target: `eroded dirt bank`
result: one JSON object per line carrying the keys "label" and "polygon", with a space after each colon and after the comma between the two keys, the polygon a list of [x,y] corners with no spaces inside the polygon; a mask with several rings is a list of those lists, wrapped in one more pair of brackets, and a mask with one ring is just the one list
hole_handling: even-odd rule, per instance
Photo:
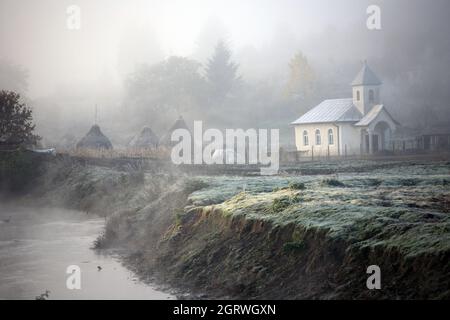
{"label": "eroded dirt bank", "polygon": [[[449,182],[449,162],[430,164],[407,164],[368,173],[347,174],[339,176],[295,176],[266,178],[224,177],[191,177],[180,172],[127,170],[120,170],[66,163],[51,166],[42,184],[29,198],[45,203],[52,201],[56,204],[102,214],[108,217],[106,230],[97,241],[97,246],[123,248],[126,264],[145,279],[157,280],[205,297],[238,298],[311,299],[385,299],[450,299],[450,271],[448,262],[450,257]],[[380,266],[382,273],[382,290],[371,291],[366,288],[367,267],[374,264]]]}
{"label": "eroded dirt bank", "polygon": [[[449,252],[424,253],[416,256],[408,257],[396,248],[389,248],[384,246],[362,247],[351,242],[331,237],[327,228],[307,228],[297,224],[275,225],[271,222],[224,214],[222,210],[209,207],[201,209],[196,208],[189,210],[160,243],[157,264],[158,269],[164,270],[165,279],[175,284],[181,283],[194,290],[202,288],[214,296],[225,297],[275,299],[309,299],[426,298],[449,298],[448,285],[448,270]],[[369,265],[379,265],[382,271],[382,290],[369,291],[366,286],[367,275],[366,270]]]}

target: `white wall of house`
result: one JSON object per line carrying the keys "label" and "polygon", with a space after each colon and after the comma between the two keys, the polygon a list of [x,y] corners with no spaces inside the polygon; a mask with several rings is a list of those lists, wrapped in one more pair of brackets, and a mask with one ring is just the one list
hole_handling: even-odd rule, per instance
{"label": "white wall of house", "polygon": [[[338,128],[332,123],[324,123],[322,124],[304,124],[295,126],[295,139],[297,150],[304,153],[310,157],[314,152],[314,156],[321,157],[339,155],[339,145]],[[316,130],[319,130],[321,138],[320,144],[316,144]],[[308,135],[308,144],[305,146],[303,134],[306,131]],[[332,144],[330,144],[329,137],[329,130],[331,130],[333,135]]]}
{"label": "white wall of house", "polygon": [[353,123],[344,123],[339,125],[340,137],[341,137],[340,146],[340,155],[359,155],[361,151],[360,146],[361,148],[361,130],[353,125]]}
{"label": "white wall of house", "polygon": [[[329,154],[330,156],[359,155],[361,151],[361,129],[353,126],[353,123],[344,123],[337,125],[333,123],[327,123],[323,124],[317,124],[297,125],[295,128],[295,138],[297,150],[311,156],[314,150],[314,156],[323,157]],[[317,146],[315,134],[316,130],[320,130],[321,134],[321,144]],[[304,131],[308,132],[309,145],[304,145],[303,133]],[[333,144],[329,144],[328,133],[330,129],[333,131]]]}

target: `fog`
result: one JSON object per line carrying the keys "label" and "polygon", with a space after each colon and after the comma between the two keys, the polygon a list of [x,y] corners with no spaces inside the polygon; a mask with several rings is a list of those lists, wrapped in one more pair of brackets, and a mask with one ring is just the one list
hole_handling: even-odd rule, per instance
{"label": "fog", "polygon": [[[358,71],[363,60],[367,60],[383,81],[383,99],[395,118],[405,126],[420,127],[449,122],[450,52],[449,23],[450,2],[443,0],[386,0],[382,1],[348,0],[215,1],[205,0],[180,1],[170,0],[159,1],[79,0],[70,1],[52,0],[31,1],[17,0],[0,0],[0,87],[21,92],[34,111],[38,133],[44,137],[43,145],[57,144],[67,133],[79,138],[97,121],[116,146],[124,144],[145,125],[149,125],[161,136],[180,114],[189,122],[194,119],[205,120],[212,126],[257,127],[280,127],[284,144],[291,144],[288,124],[323,99],[349,97],[351,93],[350,83]],[[197,63],[200,77],[190,81],[188,90],[197,90],[195,95],[180,94],[178,99],[149,96],[145,88],[138,92],[129,82],[146,66],[150,68],[174,56],[184,57]],[[240,88],[231,100],[217,102],[205,97],[194,83],[203,79],[207,64],[219,40],[225,41],[237,66]],[[284,93],[289,77],[289,62],[297,52],[302,52],[314,72],[314,90],[307,99],[288,99]],[[381,7],[381,30],[368,31],[366,9],[371,3]],[[67,27],[68,9],[73,4],[81,9],[80,29],[72,30]],[[171,87],[161,83],[161,88]]]}

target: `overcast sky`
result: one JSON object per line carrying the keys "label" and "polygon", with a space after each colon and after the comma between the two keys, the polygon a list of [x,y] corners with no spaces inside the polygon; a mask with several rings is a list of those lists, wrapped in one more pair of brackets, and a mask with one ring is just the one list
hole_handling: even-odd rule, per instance
{"label": "overcast sky", "polygon": [[[41,0],[37,1],[17,0],[0,0],[0,56],[26,67],[30,73],[29,96],[34,97],[51,93],[56,85],[89,85],[101,79],[119,80],[122,74],[130,71],[136,63],[152,63],[170,55],[183,55],[204,59],[210,51],[208,40],[223,32],[235,51],[250,47],[256,50],[268,45],[285,31],[289,31],[296,39],[306,39],[329,29],[344,29],[349,26],[365,27],[367,2],[359,0],[325,1],[285,0],[248,0],[244,1],[178,0],[151,1],[137,0],[126,1],[114,0]],[[68,15],[65,10],[73,3],[81,8],[81,30],[70,30],[66,27]]]}

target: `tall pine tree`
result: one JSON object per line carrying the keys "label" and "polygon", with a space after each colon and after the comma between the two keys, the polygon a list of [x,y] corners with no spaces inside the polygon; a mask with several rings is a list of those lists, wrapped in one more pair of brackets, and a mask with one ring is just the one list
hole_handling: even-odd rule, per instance
{"label": "tall pine tree", "polygon": [[238,65],[231,60],[231,52],[225,42],[221,40],[218,43],[212,56],[209,60],[206,67],[206,78],[209,84],[211,97],[216,101],[220,101],[227,97],[236,87],[240,79],[240,78],[237,74]]}

